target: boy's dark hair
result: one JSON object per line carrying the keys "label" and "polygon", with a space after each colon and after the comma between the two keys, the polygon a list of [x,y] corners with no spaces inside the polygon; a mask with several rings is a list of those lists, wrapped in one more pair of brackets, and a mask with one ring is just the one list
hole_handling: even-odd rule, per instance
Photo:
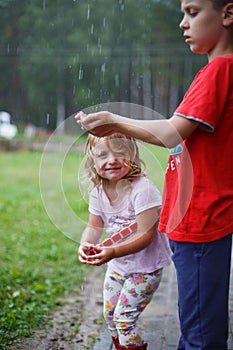
{"label": "boy's dark hair", "polygon": [[231,0],[209,0],[213,3],[213,7],[217,10],[219,10],[227,4],[229,3],[233,3],[233,1]]}

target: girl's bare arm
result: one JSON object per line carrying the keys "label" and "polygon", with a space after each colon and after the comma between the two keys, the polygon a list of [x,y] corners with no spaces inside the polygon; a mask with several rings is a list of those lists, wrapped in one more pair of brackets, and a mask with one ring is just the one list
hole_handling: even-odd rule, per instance
{"label": "girl's bare arm", "polygon": [[92,247],[98,244],[101,238],[103,230],[103,222],[101,218],[101,217],[91,214],[90,213],[88,223],[86,227],[83,232],[78,250],[78,255],[80,262],[84,263],[88,263],[90,251],[90,247]]}
{"label": "girl's bare arm", "polygon": [[160,209],[161,208],[156,207],[146,210],[138,215],[137,215],[136,219],[137,223],[137,233],[131,238],[113,247],[114,251],[114,257],[119,257],[135,253],[147,247],[152,241],[156,232],[156,225],[159,217]]}
{"label": "girl's bare arm", "polygon": [[82,243],[86,242],[94,244],[98,244],[103,232],[103,227],[104,225],[102,220],[101,217],[90,213],[87,225],[83,232],[80,243],[82,244]]}
{"label": "girl's bare arm", "polygon": [[106,248],[102,247],[101,252],[94,255],[89,258],[88,262],[89,264],[98,266],[108,262],[114,258],[120,257],[135,253],[145,248],[152,242],[153,238],[156,233],[155,229],[157,221],[159,217],[160,208],[155,207],[150,209],[146,210],[138,215],[137,216],[137,232],[132,238],[127,240],[112,247],[108,247]]}

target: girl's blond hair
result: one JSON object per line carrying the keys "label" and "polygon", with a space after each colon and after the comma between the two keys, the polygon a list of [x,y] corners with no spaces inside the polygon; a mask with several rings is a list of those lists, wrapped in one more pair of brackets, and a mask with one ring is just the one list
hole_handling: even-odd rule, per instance
{"label": "girl's blond hair", "polygon": [[87,181],[91,181],[95,186],[101,183],[102,179],[97,173],[95,167],[94,156],[95,158],[94,151],[95,147],[98,142],[102,141],[106,141],[109,148],[111,149],[120,148],[126,150],[129,156],[129,163],[130,167],[129,171],[125,177],[126,179],[131,180],[136,177],[145,176],[145,174],[142,168],[143,166],[145,169],[145,164],[139,157],[139,152],[138,147],[135,140],[131,137],[126,136],[120,133],[114,133],[114,134],[100,138],[89,134],[85,147],[85,163],[84,165],[86,173],[87,178],[86,179]]}

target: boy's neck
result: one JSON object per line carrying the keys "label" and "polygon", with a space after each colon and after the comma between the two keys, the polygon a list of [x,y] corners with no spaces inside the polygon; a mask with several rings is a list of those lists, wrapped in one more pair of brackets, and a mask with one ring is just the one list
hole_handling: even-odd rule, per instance
{"label": "boy's neck", "polygon": [[214,58],[219,57],[229,56],[233,55],[233,51],[230,52],[229,50],[229,53],[220,54],[212,56],[208,55],[208,62],[211,62]]}
{"label": "boy's neck", "polygon": [[219,57],[232,55],[233,53],[233,30],[231,30],[229,29],[228,33],[224,36],[220,44],[216,47],[210,52],[208,54],[208,61],[211,62],[214,58]]}

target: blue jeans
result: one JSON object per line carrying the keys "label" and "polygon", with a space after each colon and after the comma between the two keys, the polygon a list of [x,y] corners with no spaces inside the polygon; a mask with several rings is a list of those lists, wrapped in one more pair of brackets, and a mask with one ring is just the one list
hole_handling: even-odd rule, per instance
{"label": "blue jeans", "polygon": [[173,252],[173,260],[177,271],[179,316],[180,320],[181,334],[178,350],[227,350],[228,326],[228,311],[229,285],[231,262],[231,257],[232,235],[231,234],[219,240],[208,243],[189,243],[170,240],[170,245]]}

